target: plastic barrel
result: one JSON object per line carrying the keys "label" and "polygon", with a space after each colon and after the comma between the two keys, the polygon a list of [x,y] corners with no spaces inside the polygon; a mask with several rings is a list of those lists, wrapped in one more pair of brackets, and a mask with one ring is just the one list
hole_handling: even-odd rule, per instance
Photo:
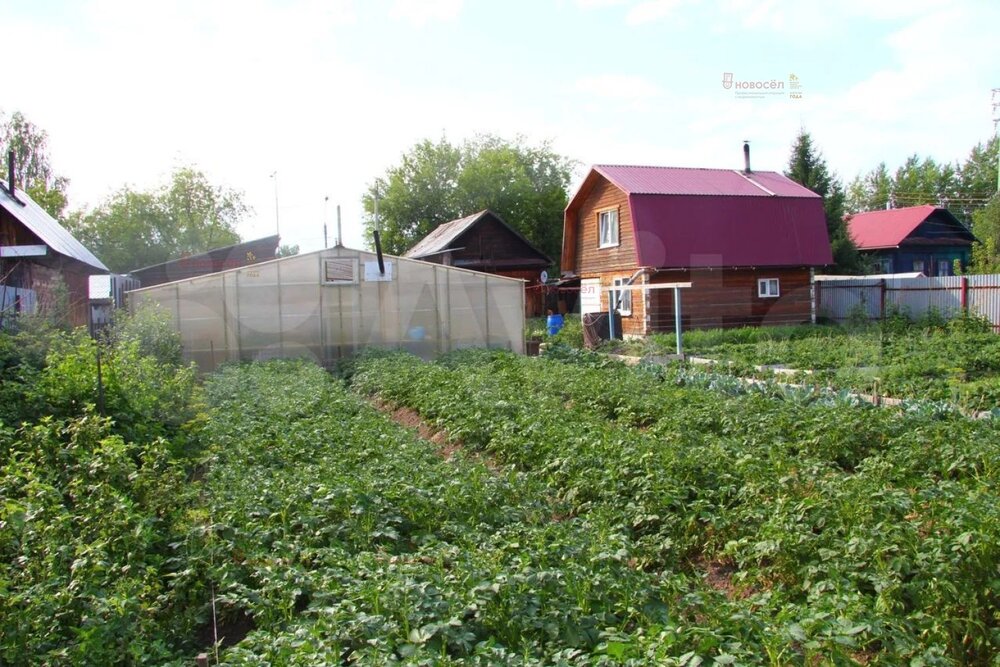
{"label": "plastic barrel", "polygon": [[563,316],[560,314],[550,314],[547,318],[547,331],[549,335],[555,335],[560,331],[564,323]]}

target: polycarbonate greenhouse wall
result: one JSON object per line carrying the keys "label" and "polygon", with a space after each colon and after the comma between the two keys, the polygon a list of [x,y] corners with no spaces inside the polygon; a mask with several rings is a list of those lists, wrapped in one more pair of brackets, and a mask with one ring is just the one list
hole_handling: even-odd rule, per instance
{"label": "polycarbonate greenhouse wall", "polygon": [[152,302],[170,313],[180,333],[186,359],[195,361],[205,373],[227,361],[306,357],[325,365],[369,347],[407,350],[426,358],[466,347],[494,347],[524,353],[524,289],[520,280],[386,255],[382,275],[375,253],[335,248],[128,292],[130,310]]}

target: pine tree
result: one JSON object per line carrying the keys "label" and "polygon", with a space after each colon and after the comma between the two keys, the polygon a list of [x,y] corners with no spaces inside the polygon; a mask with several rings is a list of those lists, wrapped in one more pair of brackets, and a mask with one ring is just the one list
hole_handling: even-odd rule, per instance
{"label": "pine tree", "polygon": [[786,176],[811,190],[822,197],[826,220],[826,224],[835,266],[834,271],[838,273],[860,273],[864,271],[865,263],[856,246],[849,236],[844,218],[845,191],[839,179],[830,173],[822,156],[814,146],[810,134],[803,128],[793,144]]}

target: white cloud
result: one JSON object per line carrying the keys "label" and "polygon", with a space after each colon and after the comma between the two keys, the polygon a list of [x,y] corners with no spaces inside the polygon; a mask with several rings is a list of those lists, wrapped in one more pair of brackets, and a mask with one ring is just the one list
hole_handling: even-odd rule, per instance
{"label": "white cloud", "polygon": [[450,21],[456,19],[462,10],[463,0],[395,0],[389,11],[390,19],[407,21],[418,27],[434,21]]}

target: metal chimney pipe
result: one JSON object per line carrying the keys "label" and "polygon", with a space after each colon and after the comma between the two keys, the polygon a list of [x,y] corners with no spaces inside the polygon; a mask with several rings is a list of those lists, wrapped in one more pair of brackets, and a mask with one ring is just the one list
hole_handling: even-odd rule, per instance
{"label": "metal chimney pipe", "polygon": [[743,148],[745,165],[745,174],[751,174],[750,159],[750,152],[749,141],[745,140]]}
{"label": "metal chimney pipe", "polygon": [[8,190],[13,198],[15,195],[15,152],[13,149],[8,152]]}

